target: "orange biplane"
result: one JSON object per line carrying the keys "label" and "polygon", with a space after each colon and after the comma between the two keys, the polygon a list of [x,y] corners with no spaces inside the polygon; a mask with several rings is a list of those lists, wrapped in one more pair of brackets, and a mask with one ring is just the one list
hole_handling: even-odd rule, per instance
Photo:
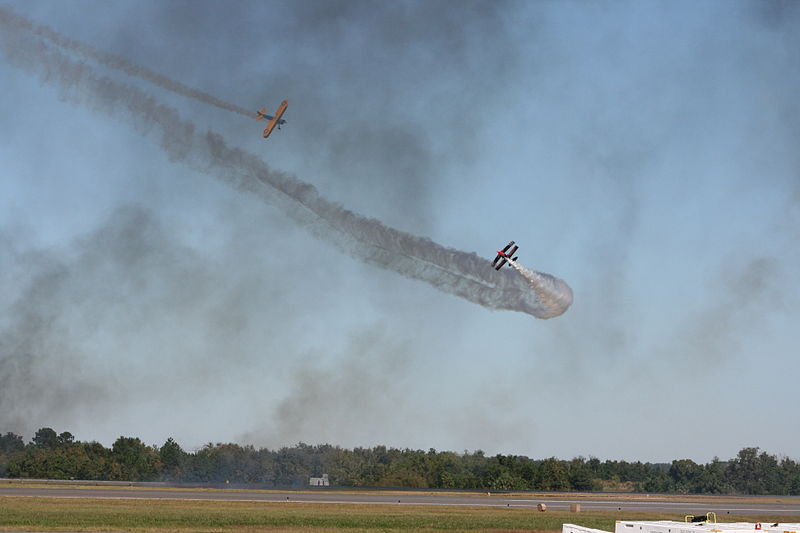
{"label": "orange biplane", "polygon": [[277,125],[279,130],[281,125],[286,123],[286,120],[282,119],[282,117],[288,106],[288,100],[284,100],[277,109],[274,116],[266,115],[267,111],[264,107],[257,112],[256,120],[265,119],[269,121],[263,132],[263,137],[267,139]]}

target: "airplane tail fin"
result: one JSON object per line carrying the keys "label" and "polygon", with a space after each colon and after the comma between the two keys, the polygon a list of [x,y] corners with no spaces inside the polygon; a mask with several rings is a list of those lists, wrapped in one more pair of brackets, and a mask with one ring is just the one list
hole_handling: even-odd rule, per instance
{"label": "airplane tail fin", "polygon": [[256,118],[256,120],[261,120],[267,112],[266,108],[262,107],[258,112]]}

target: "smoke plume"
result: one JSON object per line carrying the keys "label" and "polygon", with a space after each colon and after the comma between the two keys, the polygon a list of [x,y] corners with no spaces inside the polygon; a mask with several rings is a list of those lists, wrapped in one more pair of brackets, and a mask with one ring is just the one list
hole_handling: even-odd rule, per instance
{"label": "smoke plume", "polygon": [[253,118],[255,114],[241,107],[223,101],[211,95],[184,85],[167,77],[140,66],[136,65],[121,57],[101,51],[87,44],[68,38],[45,26],[35,24],[31,21],[17,15],[9,10],[0,8],[0,15],[4,23],[13,25],[18,28],[26,30],[64,49],[113,69],[121,71],[130,76],[142,79],[171,92],[194,99],[203,103]]}
{"label": "smoke plume", "polygon": [[332,243],[353,257],[398,273],[409,278],[424,281],[440,290],[492,309],[504,309],[522,312],[544,319],[562,315],[572,302],[572,291],[566,283],[556,277],[515,266],[519,275],[508,271],[498,272],[491,268],[486,258],[439,245],[427,238],[416,236],[388,227],[378,220],[361,216],[320,196],[316,188],[286,173],[273,170],[257,156],[229,145],[215,132],[198,133],[194,124],[181,118],[176,110],[161,103],[138,88],[120,83],[99,74],[90,66],[69,57],[46,43],[42,38],[67,50],[152,82],[161,87],[238,113],[237,108],[120,59],[62,37],[52,30],[35,25],[5,9],[0,8],[0,23],[4,28],[0,40],[0,46],[11,64],[39,77],[42,81],[58,88],[65,100],[86,106],[92,110],[128,120],[137,128],[147,132],[155,126],[161,133],[161,147],[171,160],[207,174],[239,190],[248,192],[275,206],[318,238]]}
{"label": "smoke plume", "polygon": [[535,271],[526,268],[514,260],[508,260],[508,262],[522,277],[528,281],[531,289],[535,292],[541,303],[542,307],[549,310],[549,312],[560,314],[559,309],[566,309],[572,302],[572,290],[564,281],[549,274]]}

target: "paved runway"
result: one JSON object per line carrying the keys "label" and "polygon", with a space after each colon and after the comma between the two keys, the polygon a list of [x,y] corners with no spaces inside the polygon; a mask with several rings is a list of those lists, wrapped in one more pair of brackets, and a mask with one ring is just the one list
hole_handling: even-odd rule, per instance
{"label": "paved runway", "polygon": [[582,511],[597,510],[615,510],[633,512],[649,512],[685,514],[703,514],[709,511],[716,512],[720,521],[725,521],[725,515],[759,515],[800,517],[800,498],[781,498],[786,503],[776,503],[777,498],[760,498],[756,497],[740,498],[714,498],[709,501],[700,501],[690,498],[680,501],[659,501],[657,497],[635,500],[626,497],[616,498],[607,496],[593,499],[589,497],[575,498],[545,497],[495,494],[489,495],[472,493],[442,492],[381,494],[368,492],[314,491],[268,491],[172,489],[166,490],[141,488],[129,489],[112,488],[50,487],[25,487],[1,486],[0,497],[12,496],[75,498],[162,499],[224,501],[305,502],[351,504],[381,504],[459,506],[480,506],[534,508],[540,503],[546,503],[548,510],[568,510],[571,503],[580,503]]}

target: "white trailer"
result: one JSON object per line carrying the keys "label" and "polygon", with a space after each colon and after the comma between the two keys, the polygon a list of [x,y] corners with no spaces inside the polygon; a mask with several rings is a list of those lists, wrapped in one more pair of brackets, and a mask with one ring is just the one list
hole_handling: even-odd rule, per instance
{"label": "white trailer", "polygon": [[[742,522],[734,523],[718,523],[710,521],[696,523],[672,521],[623,521],[616,521],[614,533],[800,533],[800,523],[746,523]],[[563,524],[561,533],[611,533],[604,531],[571,524]]]}

